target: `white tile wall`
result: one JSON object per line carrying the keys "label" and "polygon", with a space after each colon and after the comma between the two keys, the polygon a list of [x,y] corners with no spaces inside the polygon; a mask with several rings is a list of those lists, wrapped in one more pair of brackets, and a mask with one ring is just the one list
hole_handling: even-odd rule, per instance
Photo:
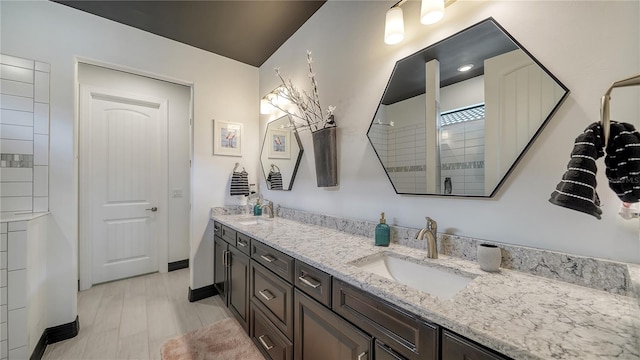
{"label": "white tile wall", "polygon": [[27,345],[27,311],[26,306],[22,308],[8,311],[8,321],[9,329],[8,340],[9,350],[10,350],[25,346]]}
{"label": "white tile wall", "polygon": [[33,197],[33,212],[44,212],[48,211],[48,197]]}
{"label": "white tile wall", "polygon": [[16,57],[4,54],[0,54],[0,63],[29,69],[34,69],[34,61],[32,60]]}
{"label": "white tile wall", "polygon": [[26,269],[27,258],[26,254],[27,244],[27,231],[17,231],[15,232],[9,232],[8,237],[8,249],[11,253],[11,255],[8,259],[8,267],[9,272],[16,270]]}
{"label": "white tile wall", "polygon": [[42,197],[48,196],[48,166],[34,166],[33,171],[33,196]]}
{"label": "white tile wall", "polygon": [[34,137],[34,165],[48,165],[49,157],[49,135],[35,134]]}
{"label": "white tile wall", "polygon": [[26,346],[24,346],[14,349],[10,349],[8,353],[8,357],[10,360],[17,359],[26,359],[29,357]]}
{"label": "white tile wall", "polygon": [[[49,118],[50,82],[50,65],[46,63],[0,54],[0,154],[7,155],[21,154],[26,155],[33,155],[33,164],[40,167],[26,168],[8,168],[13,164],[6,162],[0,162],[0,207],[2,214],[10,214],[17,211],[48,211]],[[24,182],[29,184],[18,184]]]}
{"label": "white tile wall", "polygon": [[26,126],[33,126],[34,122],[33,117],[34,119],[33,113],[20,111],[0,109],[0,123],[4,124],[8,124]]}
{"label": "white tile wall", "polygon": [[34,86],[33,84],[16,81],[10,80],[0,79],[0,93],[3,94],[18,96],[22,97],[33,98],[34,94]]}
{"label": "white tile wall", "polygon": [[33,145],[33,141],[15,140],[6,139],[2,139],[2,141],[0,144],[0,153],[7,154],[29,154],[29,155],[34,153]]}
{"label": "white tile wall", "polygon": [[7,256],[7,250],[8,224],[6,223],[0,223],[0,243],[1,241],[0,250],[0,358],[3,359],[7,357],[8,353],[8,340],[7,342],[8,334],[8,295]]}
{"label": "white tile wall", "polygon": [[[26,307],[27,303],[27,291],[26,287],[27,281],[27,276],[26,269],[21,269],[23,270],[8,271],[8,309],[10,314],[12,310],[21,308]],[[14,324],[10,322],[12,327]]]}
{"label": "white tile wall", "polygon": [[33,124],[34,128],[34,133],[39,134],[49,134],[49,105],[42,103],[35,103],[34,108]]}
{"label": "white tile wall", "polygon": [[12,221],[14,222],[9,222],[8,228],[8,232],[26,231],[27,230],[28,222],[26,221]]}
{"label": "white tile wall", "polygon": [[10,95],[0,94],[0,106],[2,109],[15,110],[20,111],[33,112],[34,105],[33,104],[33,99],[17,96]]}
{"label": "white tile wall", "polygon": [[34,72],[33,70],[2,64],[0,64],[0,78],[8,80],[16,81],[33,84],[34,80]]}
{"label": "white tile wall", "polygon": [[32,197],[8,197],[4,196],[0,198],[0,209],[2,209],[2,212],[17,212],[32,211]]}
{"label": "white tile wall", "polygon": [[0,185],[0,197],[5,196],[9,194],[12,196],[33,196],[33,187],[31,182],[2,182]]}
{"label": "white tile wall", "polygon": [[45,72],[50,72],[50,65],[47,63],[40,62],[36,61],[35,64],[35,70]]}
{"label": "white tile wall", "polygon": [[49,103],[49,74],[44,72],[36,71],[35,74],[35,84],[34,101],[44,103]]}
{"label": "white tile wall", "polygon": [[29,126],[23,126],[4,124],[0,124],[0,136],[3,140],[7,139],[24,140],[33,140],[34,132],[33,128]]}

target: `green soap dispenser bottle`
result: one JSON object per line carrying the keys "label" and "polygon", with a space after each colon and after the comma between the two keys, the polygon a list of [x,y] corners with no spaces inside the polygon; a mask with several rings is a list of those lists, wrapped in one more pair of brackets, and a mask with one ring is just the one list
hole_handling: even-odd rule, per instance
{"label": "green soap dispenser bottle", "polygon": [[390,242],[390,227],[386,223],[385,216],[384,218],[384,211],[381,215],[380,223],[376,226],[375,231],[375,246],[389,246]]}

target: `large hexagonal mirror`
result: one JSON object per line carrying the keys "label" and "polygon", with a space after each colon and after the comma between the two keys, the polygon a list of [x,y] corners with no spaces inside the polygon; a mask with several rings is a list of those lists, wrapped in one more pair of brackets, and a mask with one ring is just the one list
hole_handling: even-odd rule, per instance
{"label": "large hexagonal mirror", "polygon": [[419,51],[397,62],[367,134],[370,141],[397,194],[449,195],[490,197],[494,195],[539,133],[568,95],[568,89],[561,83],[493,19],[489,18],[442,41]]}
{"label": "large hexagonal mirror", "polygon": [[298,134],[289,126],[289,118],[285,116],[268,123],[260,157],[262,167],[268,189],[273,190],[291,190],[303,152],[303,149]]}

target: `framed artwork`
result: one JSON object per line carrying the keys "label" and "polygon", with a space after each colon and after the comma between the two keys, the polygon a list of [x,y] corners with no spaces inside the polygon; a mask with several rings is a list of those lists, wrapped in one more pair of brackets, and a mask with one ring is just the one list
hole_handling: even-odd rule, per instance
{"label": "framed artwork", "polygon": [[239,123],[227,122],[213,120],[213,155],[242,156],[242,124]]}
{"label": "framed artwork", "polygon": [[269,141],[270,143],[268,147],[268,158],[275,159],[290,159],[291,148],[290,141],[290,130],[283,130],[269,129],[267,134],[266,141]]}

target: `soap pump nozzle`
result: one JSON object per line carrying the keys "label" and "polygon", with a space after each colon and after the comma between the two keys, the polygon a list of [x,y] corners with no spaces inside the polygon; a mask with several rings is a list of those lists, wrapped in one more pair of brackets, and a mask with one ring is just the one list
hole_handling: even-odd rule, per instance
{"label": "soap pump nozzle", "polygon": [[380,223],[385,224],[386,224],[385,215],[383,211],[381,214]]}

